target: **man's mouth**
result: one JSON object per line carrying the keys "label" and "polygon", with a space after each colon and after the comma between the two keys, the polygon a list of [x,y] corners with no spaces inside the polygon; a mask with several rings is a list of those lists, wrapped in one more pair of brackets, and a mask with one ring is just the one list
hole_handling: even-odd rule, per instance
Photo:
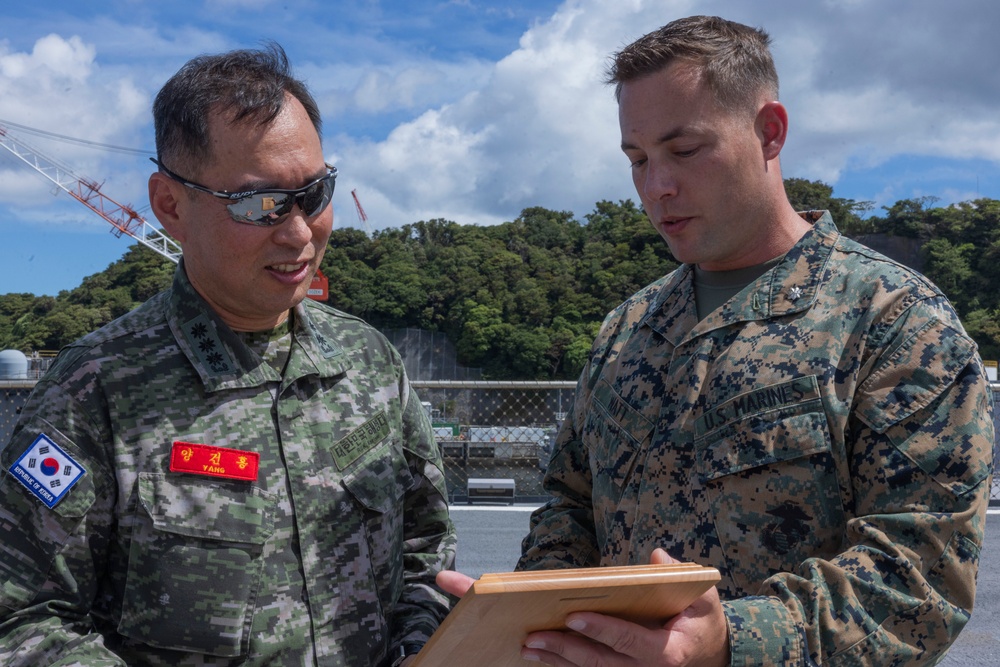
{"label": "man's mouth", "polygon": [[666,230],[676,229],[683,226],[692,219],[692,217],[672,216],[668,216],[661,219],[660,223],[660,227]]}
{"label": "man's mouth", "polygon": [[306,266],[308,262],[300,262],[302,263],[290,264],[279,264],[268,266],[269,269],[282,273],[294,273],[300,270]]}

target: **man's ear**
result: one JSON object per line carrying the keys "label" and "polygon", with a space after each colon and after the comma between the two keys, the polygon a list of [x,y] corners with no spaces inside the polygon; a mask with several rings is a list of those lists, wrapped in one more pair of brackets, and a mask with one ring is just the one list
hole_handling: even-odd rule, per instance
{"label": "man's ear", "polygon": [[181,210],[183,203],[180,198],[186,197],[186,193],[182,192],[183,186],[160,172],[155,172],[150,175],[148,182],[148,192],[151,209],[158,220],[169,235],[179,243],[183,244],[186,238],[186,228]]}
{"label": "man's ear", "polygon": [[755,124],[765,160],[769,161],[778,157],[787,137],[788,125],[788,114],[784,106],[779,101],[771,101],[764,104],[758,112]]}

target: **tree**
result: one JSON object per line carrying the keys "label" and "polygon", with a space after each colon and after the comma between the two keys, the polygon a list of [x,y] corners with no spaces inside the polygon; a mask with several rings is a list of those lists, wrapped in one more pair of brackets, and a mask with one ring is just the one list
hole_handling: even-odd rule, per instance
{"label": "tree", "polygon": [[910,199],[900,200],[890,207],[883,207],[887,212],[886,217],[880,221],[879,230],[888,234],[907,237],[925,239],[929,237],[930,225],[927,213],[927,206],[936,202],[939,198],[928,196]]}
{"label": "tree", "polygon": [[[383,329],[412,327],[441,331],[455,344],[462,365],[481,368],[486,379],[576,379],[587,361],[591,344],[605,315],[633,293],[677,267],[677,263],[641,208],[630,200],[597,202],[582,224],[570,212],[529,207],[513,220],[496,226],[462,225],[443,219],[421,221],[368,234],[354,228],[334,229],[321,268],[329,280],[329,304]],[[834,197],[832,187],[817,181],[786,179],[786,191],[796,209],[828,208],[844,234],[876,227],[925,239],[922,251],[925,274],[949,296],[985,355],[1000,356],[1000,330],[992,323],[1000,320],[1000,201],[981,199],[947,207],[933,207],[933,198],[906,199],[886,208],[887,217],[860,218],[870,204]],[[80,286],[51,298],[22,294],[0,294],[0,344],[27,352],[58,349],[129,310],[169,285],[176,266],[138,243],[103,271],[85,278]]]}
{"label": "tree", "polygon": [[968,333],[977,343],[981,357],[988,360],[1000,360],[1000,309],[978,309],[970,313],[964,318],[963,323]]}
{"label": "tree", "polygon": [[975,274],[971,265],[971,259],[976,247],[968,243],[955,246],[945,237],[929,240],[922,248],[926,272],[940,289],[945,293],[959,312],[967,312],[975,308],[976,294],[968,290],[968,283]]}
{"label": "tree", "polygon": [[786,194],[791,204],[796,211],[817,210],[829,210],[840,231],[846,235],[857,235],[875,232],[872,221],[864,218],[860,215],[872,211],[873,203],[868,201],[862,201],[833,197],[833,188],[825,183],[798,178],[785,178],[784,182]]}

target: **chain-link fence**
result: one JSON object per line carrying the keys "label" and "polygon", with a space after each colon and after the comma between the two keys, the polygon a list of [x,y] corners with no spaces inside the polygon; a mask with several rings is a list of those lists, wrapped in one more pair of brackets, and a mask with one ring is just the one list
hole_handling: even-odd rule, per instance
{"label": "chain-link fence", "polygon": [[556,430],[569,408],[575,387],[575,382],[414,381],[413,385],[430,414],[444,458],[449,494],[453,502],[494,501],[543,501],[547,499],[541,483]]}
{"label": "chain-link fence", "polygon": [[[569,410],[575,386],[572,382],[413,381],[413,385],[429,413],[444,459],[450,500],[455,503],[480,502],[540,502],[548,499],[541,484],[556,429]],[[0,381],[0,446],[6,443],[34,381]],[[994,446],[995,468],[1000,462],[1000,408],[994,415],[999,437]],[[1000,506],[1000,476],[992,488],[991,504]],[[1000,407],[1000,385],[993,385],[994,397]]]}
{"label": "chain-link fence", "polygon": [[11,434],[20,413],[21,408],[26,401],[29,394],[36,382],[35,380],[0,380],[0,450],[5,446]]}

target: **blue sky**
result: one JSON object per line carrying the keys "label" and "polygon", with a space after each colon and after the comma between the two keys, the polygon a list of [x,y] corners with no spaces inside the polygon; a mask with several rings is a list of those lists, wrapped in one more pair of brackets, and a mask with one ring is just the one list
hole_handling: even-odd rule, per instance
{"label": "blue sky", "polygon": [[[0,123],[14,137],[83,178],[99,182],[104,195],[135,208],[155,225],[145,197],[153,142],[150,104],[160,85],[188,59],[199,54],[258,45],[270,38],[285,46],[297,74],[306,80],[324,111],[324,150],[341,171],[334,202],[337,225],[363,228],[350,193],[356,190],[372,230],[440,217],[465,224],[495,224],[513,219],[530,205],[572,211],[581,221],[599,200],[634,199],[627,162],[621,154],[614,97],[601,80],[609,54],[640,35],[680,16],[713,13],[769,30],[792,128],[781,160],[784,176],[824,180],[838,196],[888,205],[905,198],[930,196],[945,204],[981,197],[1000,198],[1000,47],[992,31],[1000,24],[1000,4],[987,0],[836,0],[615,0],[391,0],[223,0],[156,2],[47,0],[43,3],[5,3],[0,13]],[[112,234],[110,225],[0,148],[0,291],[57,295],[118,259],[133,241]],[[139,151],[121,152],[50,138],[46,132]]]}

